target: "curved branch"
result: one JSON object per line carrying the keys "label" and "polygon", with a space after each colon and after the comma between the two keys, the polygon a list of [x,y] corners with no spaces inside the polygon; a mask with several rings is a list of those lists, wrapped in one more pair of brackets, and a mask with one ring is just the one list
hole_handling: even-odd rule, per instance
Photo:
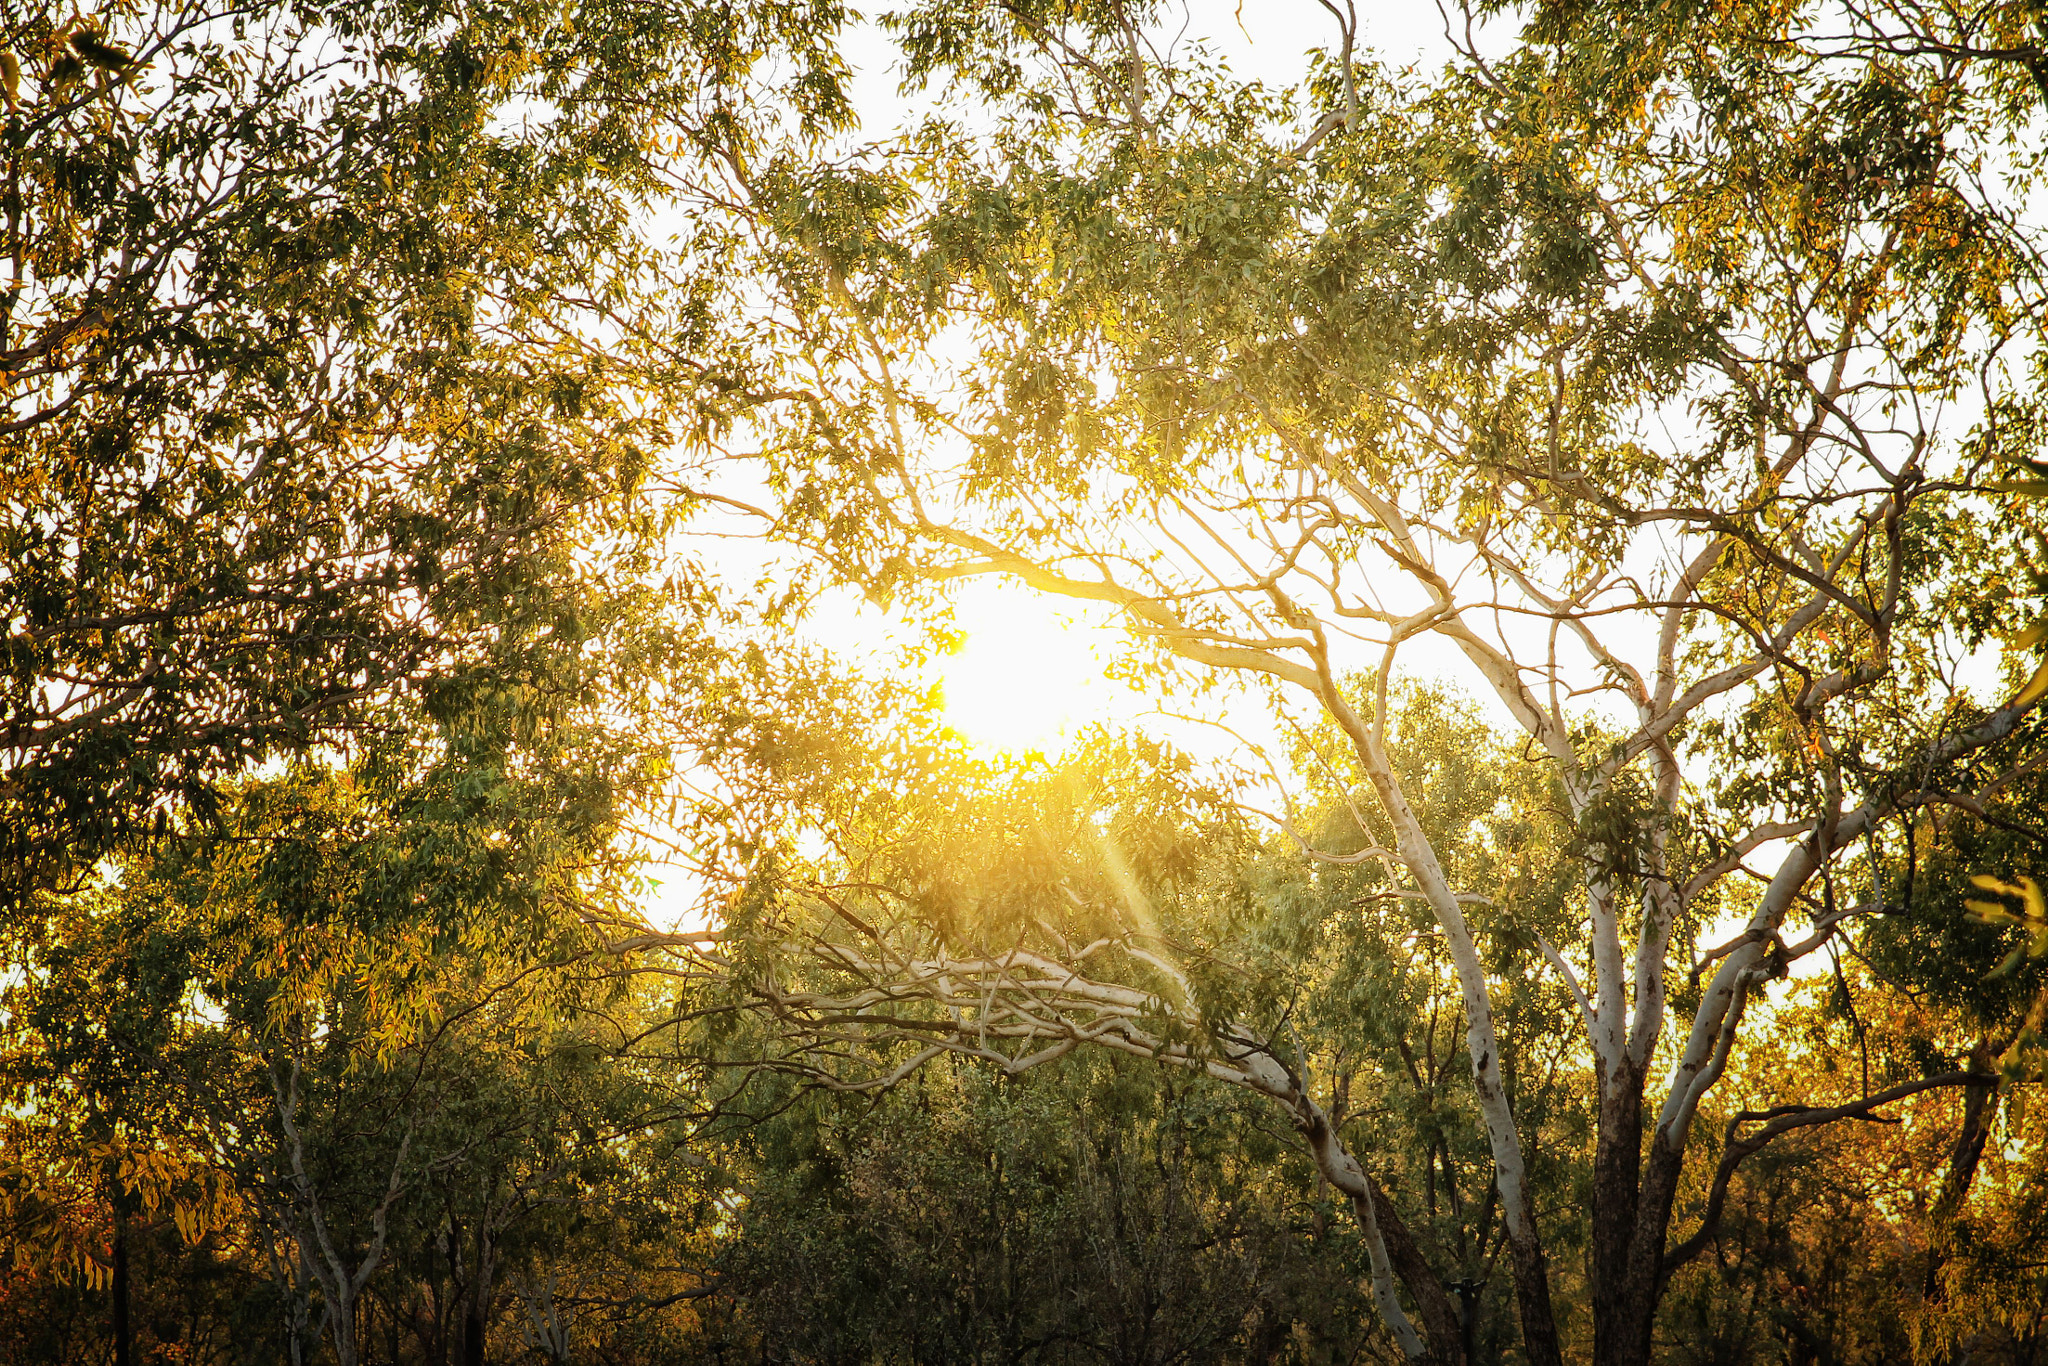
{"label": "curved branch", "polygon": [[[1997,1075],[1965,1070],[1907,1082],[1865,1099],[1837,1107],[1784,1106],[1765,1111],[1742,1111],[1728,1122],[1724,1150],[1714,1176],[1700,1228],[1662,1258],[1660,1276],[1667,1277],[1702,1252],[1718,1233],[1729,1184],[1741,1163],[1782,1135],[1796,1130],[1847,1120],[1895,1124],[1897,1120],[1872,1114],[1876,1108],[1927,1090],[1956,1086],[1996,1086]],[[1762,1128],[1745,1138],[1736,1137],[1743,1124],[1767,1121]]]}

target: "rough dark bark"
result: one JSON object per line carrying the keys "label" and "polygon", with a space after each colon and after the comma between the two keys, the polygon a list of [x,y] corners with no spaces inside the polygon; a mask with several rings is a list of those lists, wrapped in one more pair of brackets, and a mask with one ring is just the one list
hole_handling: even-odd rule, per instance
{"label": "rough dark bark", "polygon": [[[1564,1366],[1550,1293],[1546,1258],[1540,1243],[1533,1236],[1527,1239],[1509,1239],[1524,1350],[1532,1366]],[[1534,1210],[1528,1208],[1529,1227],[1534,1228]]]}
{"label": "rough dark bark", "polygon": [[1951,1226],[1972,1186],[1997,1109],[1995,1080],[1987,1078],[1983,1083],[1966,1087],[1963,1121],[1930,1214],[1930,1238],[1922,1294],[1929,1300],[1938,1300],[1943,1293],[1940,1278],[1952,1241]]}
{"label": "rough dark bark", "polygon": [[488,1205],[475,1224],[476,1263],[463,1302],[463,1366],[485,1366],[488,1331],[494,1294],[496,1252],[492,1214]]}
{"label": "rough dark bark", "polygon": [[1590,1238],[1594,1355],[1596,1363],[1633,1366],[1639,1323],[1644,1311],[1630,1277],[1630,1265],[1641,1257],[1638,1241],[1638,1208],[1642,1176],[1641,1137],[1643,1077],[1625,1060],[1621,1076],[1600,1075],[1600,1105],[1593,1176]]}
{"label": "rough dark bark", "polygon": [[1654,1135],[1642,1165],[1643,1176],[1637,1190],[1634,1225],[1628,1241],[1629,1255],[1620,1275],[1617,1297],[1623,1315],[1614,1325],[1614,1336],[1605,1344],[1595,1344],[1595,1366],[1646,1366],[1651,1358],[1656,1313],[1669,1272],[1665,1256],[1667,1236],[1683,1166],[1683,1150],[1672,1146],[1664,1132]]}
{"label": "rough dark bark", "polygon": [[1468,1366],[1468,1337],[1459,1313],[1441,1279],[1424,1256],[1411,1230],[1378,1182],[1367,1179],[1374,1216],[1394,1271],[1414,1303],[1434,1361],[1444,1366]]}
{"label": "rough dark bark", "polygon": [[485,1366],[488,1322],[487,1306],[478,1299],[472,1299],[465,1316],[463,1338],[463,1366]]}
{"label": "rough dark bark", "polygon": [[1935,1216],[1946,1221],[1958,1212],[1972,1185],[1996,1114],[1995,1098],[1997,1084],[1994,1077],[1988,1075],[1965,1088],[1965,1113],[1934,1207]]}
{"label": "rough dark bark", "polygon": [[1422,1366],[1465,1366],[1457,1316],[1441,1280],[1422,1254],[1414,1235],[1379,1185],[1347,1149],[1325,1112],[1295,1086],[1287,1095],[1274,1094],[1289,1106],[1295,1126],[1305,1139],[1324,1179],[1350,1201],[1355,1217],[1369,1238],[1376,1233],[1393,1277],[1415,1305],[1424,1355],[1408,1359]]}
{"label": "rough dark bark", "polygon": [[130,1306],[130,1269],[126,1221],[118,1209],[114,1214],[111,1256],[110,1303],[114,1349],[114,1366],[133,1366],[133,1351]]}

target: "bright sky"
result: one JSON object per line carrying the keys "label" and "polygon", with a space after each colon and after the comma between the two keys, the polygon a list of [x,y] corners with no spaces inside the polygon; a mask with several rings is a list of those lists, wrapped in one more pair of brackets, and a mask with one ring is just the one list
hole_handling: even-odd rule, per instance
{"label": "bright sky", "polygon": [[1151,706],[1150,700],[1104,675],[1122,639],[1103,613],[1069,610],[1020,587],[985,581],[965,586],[956,605],[955,622],[964,633],[961,649],[939,662],[938,672],[947,722],[976,745],[995,750],[1055,752],[1078,731],[1099,720],[1113,726],[1130,723]]}
{"label": "bright sky", "polygon": [[[964,636],[959,652],[937,662],[932,680],[942,688],[948,723],[983,750],[1058,752],[1078,732],[1093,722],[1142,727],[1204,757],[1218,757],[1237,742],[1213,727],[1159,715],[1157,693],[1139,693],[1104,676],[1125,638],[1107,610],[1051,600],[1017,586],[981,579],[959,588],[952,623]],[[1317,0],[1273,0],[1253,8],[1220,0],[1190,0],[1180,21],[1160,24],[1160,42],[1203,43],[1241,75],[1284,86],[1300,78],[1308,50],[1337,43],[1337,22]],[[927,99],[901,95],[899,58],[889,39],[871,24],[851,31],[846,46],[865,141],[886,138],[894,127],[932,111]],[[861,668],[895,667],[910,634],[903,624],[850,596],[837,610],[822,611],[810,622],[816,642]],[[1368,7],[1361,15],[1362,44],[1395,63],[1440,61],[1450,56],[1441,16],[1433,5]],[[1271,737],[1270,723],[1225,699],[1221,712],[1261,741]],[[1426,643],[1417,648],[1410,672],[1433,673]]]}
{"label": "bright sky", "polygon": [[[1188,0],[1184,21],[1160,24],[1160,41],[1199,42],[1226,59],[1237,74],[1276,86],[1292,84],[1305,70],[1304,54],[1312,49],[1336,45],[1339,38],[1337,22],[1317,0],[1269,0],[1250,6],[1218,0]],[[1362,45],[1391,65],[1434,64],[1450,55],[1442,15],[1433,3],[1373,4],[1369,0],[1360,15]],[[855,103],[862,113],[865,136],[883,136],[890,125],[921,105],[903,99],[896,90],[900,75],[895,52],[888,39],[871,25],[853,31],[845,52],[855,72]],[[1481,42],[1482,50],[1494,51],[1507,36],[1503,33]]]}
{"label": "bright sky", "polygon": [[[1159,715],[1157,695],[1138,693],[1103,676],[1123,639],[1112,613],[1056,602],[1016,586],[981,580],[960,589],[953,622],[965,637],[961,649],[938,666],[947,720],[963,736],[986,750],[1054,752],[1089,723],[1141,727],[1203,757],[1218,757],[1237,743],[1219,729]],[[1317,0],[1274,0],[1252,7],[1220,0],[1190,0],[1184,23],[1162,23],[1159,34],[1176,42],[1199,42],[1226,59],[1237,74],[1277,85],[1291,84],[1302,75],[1307,51],[1338,42],[1337,22]],[[1362,43],[1392,64],[1433,63],[1451,55],[1440,13],[1433,4],[1381,5],[1361,12]],[[848,45],[865,138],[884,136],[889,126],[923,110],[898,94],[898,58],[884,34],[866,27]],[[854,610],[840,621],[820,623],[826,643],[867,652],[887,648],[888,626],[871,610]],[[1229,721],[1262,741],[1271,737],[1270,723],[1240,707],[1225,707]],[[1426,646],[1416,651],[1420,674],[1431,673]]]}
{"label": "bright sky", "polygon": [[[1228,746],[1221,730],[1160,716],[1157,690],[1140,692],[1106,676],[1111,663],[1128,642],[1109,611],[1089,604],[1067,604],[991,578],[966,582],[956,591],[953,625],[960,637],[960,649],[930,661],[919,680],[940,687],[946,723],[982,753],[1057,756],[1089,725],[1101,723],[1113,730],[1140,728],[1204,757],[1217,758]],[[849,592],[838,592],[808,621],[806,635],[856,672],[903,671],[919,631],[897,615],[882,611]],[[700,925],[699,886],[683,870],[655,865],[646,871],[659,885],[646,902],[650,921],[659,926]]]}

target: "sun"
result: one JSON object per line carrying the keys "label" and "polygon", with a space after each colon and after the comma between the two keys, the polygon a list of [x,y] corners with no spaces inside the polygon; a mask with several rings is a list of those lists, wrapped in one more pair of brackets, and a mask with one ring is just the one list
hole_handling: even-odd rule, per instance
{"label": "sun", "polygon": [[947,724],[984,750],[1013,753],[1052,752],[1085,726],[1099,722],[1115,727],[1133,722],[1146,708],[1136,693],[1104,675],[1117,644],[1117,635],[1104,618],[1088,615],[1087,609],[1055,603],[1020,587],[988,583],[969,585],[955,600],[953,621],[963,638],[959,650],[940,661],[939,682]]}

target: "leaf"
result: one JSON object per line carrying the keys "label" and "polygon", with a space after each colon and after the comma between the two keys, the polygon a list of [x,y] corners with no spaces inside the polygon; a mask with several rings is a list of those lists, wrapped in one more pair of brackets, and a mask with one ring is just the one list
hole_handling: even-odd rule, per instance
{"label": "leaf", "polygon": [[2032,703],[2048,692],[2048,661],[2043,661],[2015,697],[2013,705],[2024,706]]}
{"label": "leaf", "polygon": [[134,57],[125,50],[106,43],[99,34],[87,28],[81,28],[71,36],[71,46],[84,60],[104,71],[119,72],[133,64]]}
{"label": "leaf", "polygon": [[1965,904],[1971,919],[1984,924],[2020,924],[2019,918],[2015,916],[2000,903],[1977,900],[1967,900]]}
{"label": "leaf", "polygon": [[2011,974],[2024,959],[2038,958],[2048,953],[2048,903],[2038,883],[2030,877],[2021,877],[2017,883],[2007,883],[1987,874],[1973,874],[1969,880],[1980,889],[2022,899],[2024,909],[2018,915],[1997,902],[1967,900],[1964,905],[1972,919],[1985,924],[2022,926],[2028,933],[2028,942],[2014,949],[1988,976],[1996,978]]}

